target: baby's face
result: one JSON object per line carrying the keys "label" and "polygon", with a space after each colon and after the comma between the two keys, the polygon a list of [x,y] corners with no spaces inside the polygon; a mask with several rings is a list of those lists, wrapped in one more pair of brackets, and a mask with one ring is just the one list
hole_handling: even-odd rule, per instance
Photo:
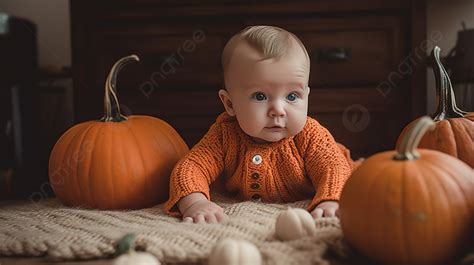
{"label": "baby's face", "polygon": [[259,53],[245,42],[240,42],[236,48],[225,77],[226,85],[234,113],[242,130],[256,141],[260,143],[273,142],[295,135],[301,131],[306,123],[309,91],[308,83],[309,73],[309,63],[304,52],[296,42],[287,54],[278,60],[273,59],[261,60]]}

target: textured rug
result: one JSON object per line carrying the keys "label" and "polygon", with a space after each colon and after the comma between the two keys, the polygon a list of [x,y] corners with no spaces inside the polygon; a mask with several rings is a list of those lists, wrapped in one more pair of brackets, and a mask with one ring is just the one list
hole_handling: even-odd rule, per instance
{"label": "textured rug", "polygon": [[280,241],[275,237],[274,228],[277,215],[288,207],[305,208],[309,201],[302,201],[289,204],[265,204],[257,202],[237,202],[221,197],[213,199],[224,208],[230,218],[225,223],[215,224],[195,224],[183,223],[178,219],[165,215],[162,210],[162,205],[140,210],[114,211],[100,211],[66,207],[53,198],[33,203],[25,203],[7,206],[0,206],[0,256],[44,256],[52,260],[67,260],[105,258],[116,255],[115,242],[124,235],[131,232],[137,235],[136,248],[154,254],[162,263],[206,263],[213,246],[222,238],[244,239],[255,244],[261,253],[265,264],[329,264],[324,255],[328,250],[340,257],[351,256],[351,250],[344,241],[338,218],[322,218],[316,221],[317,235],[286,242]]}
{"label": "textured rug", "polygon": [[[38,202],[9,204],[8,206],[0,206],[0,256],[18,256],[45,257],[50,260],[58,261],[109,258],[116,255],[115,242],[128,233],[135,233],[137,237],[135,245],[137,250],[146,251],[154,255],[164,264],[207,264],[207,259],[213,247],[220,239],[227,238],[244,239],[255,244],[261,253],[265,264],[330,265],[325,255],[328,251],[334,256],[347,261],[357,256],[344,240],[338,218],[323,218],[316,220],[317,234],[313,237],[308,237],[286,242],[280,241],[275,237],[274,228],[277,215],[288,207],[305,208],[310,200],[286,204],[266,204],[255,202],[236,202],[215,194],[213,198],[223,208],[230,218],[225,223],[215,224],[195,224],[183,223],[178,219],[165,215],[162,210],[162,205],[140,210],[114,211],[100,211],[66,207],[55,199],[49,199]],[[454,265],[474,265],[474,250]]]}

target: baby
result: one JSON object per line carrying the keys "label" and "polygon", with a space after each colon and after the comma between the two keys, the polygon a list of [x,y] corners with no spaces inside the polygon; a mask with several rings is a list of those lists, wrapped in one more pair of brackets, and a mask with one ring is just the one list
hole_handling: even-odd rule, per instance
{"label": "baby", "polygon": [[227,192],[244,200],[248,199],[265,202],[289,202],[312,198],[308,210],[314,218],[335,216],[341,191],[355,164],[350,158],[349,151],[337,143],[329,132],[314,119],[307,116],[308,107],[310,60],[304,45],[295,35],[281,28],[270,26],[252,26],[241,31],[229,40],[222,53],[222,63],[224,75],[225,88],[218,92],[226,111],[218,116],[216,121],[206,134],[174,168],[170,181],[170,197],[165,206],[165,210],[168,214],[182,217],[184,222],[205,223],[221,222],[227,218],[221,207],[210,200],[210,184],[220,181]]}

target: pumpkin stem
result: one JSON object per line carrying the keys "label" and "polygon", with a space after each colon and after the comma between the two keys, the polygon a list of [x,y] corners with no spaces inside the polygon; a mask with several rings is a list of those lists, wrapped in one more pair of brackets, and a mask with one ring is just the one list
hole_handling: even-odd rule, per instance
{"label": "pumpkin stem", "polygon": [[466,115],[468,112],[462,110],[457,106],[455,97],[454,90],[451,83],[450,78],[446,70],[443,65],[443,71],[445,75],[446,81],[447,85],[448,83],[449,89],[450,91],[447,93],[448,97],[448,104],[449,104],[454,107],[452,108],[459,113],[463,115],[462,116]]}
{"label": "pumpkin stem", "polygon": [[438,100],[437,109],[432,118],[434,121],[438,121],[445,120],[451,118],[456,118],[463,117],[466,113],[458,108],[456,104],[454,92],[449,76],[446,71],[440,60],[440,48],[437,46],[435,46],[431,54],[433,62],[433,70],[435,75],[436,87],[437,98]]}
{"label": "pumpkin stem", "polygon": [[418,119],[413,127],[411,127],[407,134],[404,135],[400,144],[397,149],[397,154],[392,158],[395,160],[415,160],[419,158],[420,154],[416,150],[422,138],[425,133],[429,128],[433,128],[434,121],[428,116],[424,116]]}
{"label": "pumpkin stem", "polygon": [[128,233],[119,240],[116,245],[117,254],[120,255],[128,252],[132,250],[133,250],[134,240],[135,242],[136,235],[132,233]]}
{"label": "pumpkin stem", "polygon": [[127,119],[128,118],[120,113],[120,107],[117,95],[116,83],[117,79],[118,72],[128,63],[134,61],[139,61],[138,55],[129,55],[118,60],[113,66],[111,70],[108,75],[105,85],[104,102],[104,111],[105,113],[101,120],[106,122],[108,121],[119,122]]}

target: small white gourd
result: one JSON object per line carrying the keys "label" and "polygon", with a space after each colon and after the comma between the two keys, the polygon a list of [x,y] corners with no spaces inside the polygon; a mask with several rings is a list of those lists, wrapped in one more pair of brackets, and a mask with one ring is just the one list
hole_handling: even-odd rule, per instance
{"label": "small white gourd", "polygon": [[275,229],[276,234],[279,239],[287,241],[290,240],[294,240],[306,236],[314,236],[316,233],[316,226],[313,218],[309,212],[303,209],[297,208],[289,208],[279,214],[276,220]]}
{"label": "small white gourd", "polygon": [[136,252],[133,248],[136,235],[131,233],[124,236],[117,242],[116,247],[117,253],[121,255],[114,260],[113,265],[161,265],[161,263],[151,254],[144,252]]}
{"label": "small white gourd", "polygon": [[161,265],[161,264],[154,256],[150,254],[145,252],[140,252],[130,251],[127,253],[123,254],[114,260],[113,265]]}
{"label": "small white gourd", "polygon": [[213,249],[210,255],[208,265],[262,265],[262,260],[261,255],[259,251],[255,245],[249,242],[243,240],[239,240],[227,238],[218,242]]}

